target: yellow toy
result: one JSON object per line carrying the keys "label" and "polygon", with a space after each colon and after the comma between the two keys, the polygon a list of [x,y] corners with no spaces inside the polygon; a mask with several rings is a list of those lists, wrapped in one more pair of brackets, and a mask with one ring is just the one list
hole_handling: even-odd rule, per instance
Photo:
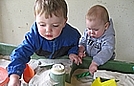
{"label": "yellow toy", "polygon": [[97,77],[97,79],[95,79],[93,83],[92,82],[91,86],[117,86],[115,79],[111,79],[103,82],[102,83],[100,77]]}

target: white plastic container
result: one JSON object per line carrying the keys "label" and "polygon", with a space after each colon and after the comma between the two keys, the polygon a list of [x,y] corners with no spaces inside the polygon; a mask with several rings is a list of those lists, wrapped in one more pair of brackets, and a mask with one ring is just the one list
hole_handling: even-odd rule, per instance
{"label": "white plastic container", "polygon": [[51,69],[50,74],[51,79],[55,81],[57,84],[53,86],[65,86],[65,67],[61,64],[54,64]]}

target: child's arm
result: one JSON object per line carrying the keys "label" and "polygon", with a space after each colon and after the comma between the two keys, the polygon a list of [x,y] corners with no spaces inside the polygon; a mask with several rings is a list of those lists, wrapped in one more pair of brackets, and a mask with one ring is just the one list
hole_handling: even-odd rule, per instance
{"label": "child's arm", "polygon": [[85,51],[86,51],[85,48],[87,40],[88,34],[87,35],[87,30],[85,29],[80,40],[79,41],[79,47],[78,54],[81,58],[86,56]]}
{"label": "child's arm", "polygon": [[98,65],[102,65],[112,58],[113,60],[115,56],[114,49],[115,51],[115,33],[113,25],[112,19],[110,19],[110,25],[108,29],[107,30],[107,34],[109,31],[109,34],[104,37],[103,37],[102,41],[103,39],[101,47],[101,51],[93,57],[93,61],[97,63]]}
{"label": "child's arm", "polygon": [[21,86],[20,79],[19,81],[20,76],[16,74],[11,74],[10,76],[10,80],[8,84],[8,86]]}
{"label": "child's arm", "polygon": [[[10,56],[11,60],[11,62],[8,66],[7,68],[8,72],[8,76],[9,75],[11,79],[10,80],[12,81],[8,81],[11,83],[9,83],[10,85],[8,86],[19,86],[21,85],[13,85],[13,83],[16,84],[15,83],[19,84],[16,82],[19,82],[19,80],[16,76],[18,76],[20,77],[22,74],[26,66],[25,64],[30,61],[31,58],[29,57],[36,51],[37,47],[39,47],[38,35],[35,30],[34,27],[35,29],[35,24],[33,24],[33,26],[30,32],[29,32],[25,35],[25,39],[23,41],[17,48],[13,50]],[[13,75],[17,75],[15,76]]]}

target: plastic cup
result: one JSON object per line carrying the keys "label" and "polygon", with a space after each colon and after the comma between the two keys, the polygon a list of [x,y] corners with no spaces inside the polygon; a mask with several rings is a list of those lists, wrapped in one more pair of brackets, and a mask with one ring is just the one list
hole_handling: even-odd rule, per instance
{"label": "plastic cup", "polygon": [[4,86],[8,84],[9,80],[8,75],[8,73],[6,69],[2,67],[0,67],[0,86]]}
{"label": "plastic cup", "polygon": [[63,65],[61,64],[54,64],[51,69],[50,74],[51,79],[54,80],[57,84],[53,86],[65,86],[65,69]]}
{"label": "plastic cup", "polygon": [[31,79],[35,74],[34,70],[27,64],[26,63],[26,67],[23,73],[23,79],[26,83],[30,83],[29,82]]}

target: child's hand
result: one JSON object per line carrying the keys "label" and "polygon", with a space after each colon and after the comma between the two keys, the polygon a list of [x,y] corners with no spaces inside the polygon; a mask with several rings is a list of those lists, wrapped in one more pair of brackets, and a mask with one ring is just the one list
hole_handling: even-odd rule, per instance
{"label": "child's hand", "polygon": [[8,85],[9,86],[21,86],[20,80],[19,79],[19,75],[15,74],[11,74],[13,75],[10,75],[10,79]]}
{"label": "child's hand", "polygon": [[86,56],[85,52],[83,52],[85,51],[81,52],[79,50],[78,55],[81,59],[82,58]]}
{"label": "child's hand", "polygon": [[93,73],[97,71],[97,67],[98,67],[97,63],[92,61],[92,62],[89,67],[89,70],[90,74],[95,74]]}
{"label": "child's hand", "polygon": [[75,54],[70,54],[69,56],[70,60],[78,65],[80,64],[78,63],[82,64],[82,61],[80,57]]}

